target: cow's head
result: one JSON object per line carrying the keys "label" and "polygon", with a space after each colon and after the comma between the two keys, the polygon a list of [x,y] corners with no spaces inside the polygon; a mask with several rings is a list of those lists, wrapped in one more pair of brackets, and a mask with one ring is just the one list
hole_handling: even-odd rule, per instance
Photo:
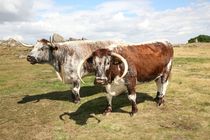
{"label": "cow's head", "polygon": [[37,63],[42,64],[51,62],[50,61],[52,56],[52,52],[53,50],[57,50],[57,47],[56,47],[49,41],[45,39],[40,39],[42,40],[38,40],[31,52],[29,53],[27,57],[27,62],[28,60],[31,64],[35,64]]}
{"label": "cow's head", "polygon": [[81,80],[82,81],[80,74],[80,70],[85,61],[87,61],[90,63],[92,63],[95,70],[95,80],[94,82],[95,84],[104,85],[108,84],[108,81],[110,81],[110,77],[109,74],[111,70],[113,65],[119,65],[119,63],[123,63],[124,65],[124,71],[121,77],[122,78],[125,76],[128,70],[128,64],[126,60],[120,55],[110,51],[111,50],[105,49],[99,49],[94,52],[93,52],[91,56],[87,56],[83,61],[82,60],[78,66],[77,73],[79,77]]}

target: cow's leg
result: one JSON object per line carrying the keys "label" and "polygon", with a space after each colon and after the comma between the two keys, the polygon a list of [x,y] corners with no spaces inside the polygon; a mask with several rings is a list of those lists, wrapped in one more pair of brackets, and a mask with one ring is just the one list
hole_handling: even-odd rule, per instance
{"label": "cow's leg", "polygon": [[163,103],[164,103],[164,95],[165,97],[167,87],[169,82],[168,79],[168,74],[167,73],[157,79],[155,80],[157,87],[157,94],[155,98],[155,100],[159,106]]}
{"label": "cow's leg", "polygon": [[135,90],[136,82],[136,78],[135,77],[131,77],[127,82],[128,95],[128,99],[130,100],[132,107],[132,109],[130,115],[132,116],[139,111],[138,110],[136,103],[136,94]]}
{"label": "cow's leg", "polygon": [[155,81],[157,86],[157,94],[155,100],[159,106],[163,103],[164,103],[164,95],[165,97],[167,87],[169,82],[167,78],[167,80],[163,80],[164,77],[161,77],[159,78]]}
{"label": "cow's leg", "polygon": [[79,103],[80,101],[80,93],[79,95],[80,87],[80,82],[78,81],[74,81],[73,83],[72,94],[72,98],[74,103]]}
{"label": "cow's leg", "polygon": [[171,72],[172,64],[172,58],[167,65],[167,66],[164,71],[163,75],[159,77],[159,78],[155,80],[157,87],[157,94],[155,100],[159,106],[163,103],[164,103],[164,97],[166,93],[166,91],[169,81],[169,77]]}
{"label": "cow's leg", "polygon": [[104,111],[103,115],[107,115],[111,113],[112,111],[112,97],[114,97],[110,94],[108,93],[106,94],[107,102],[107,106]]}
{"label": "cow's leg", "polygon": [[112,112],[112,96],[113,98],[112,93],[112,88],[110,84],[106,85],[106,93],[107,91],[106,95],[107,101],[107,105],[103,114],[106,115],[107,115]]}

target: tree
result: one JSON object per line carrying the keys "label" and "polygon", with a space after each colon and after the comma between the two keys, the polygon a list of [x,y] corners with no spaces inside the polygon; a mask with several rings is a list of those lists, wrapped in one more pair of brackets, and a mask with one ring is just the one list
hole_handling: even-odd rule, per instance
{"label": "tree", "polygon": [[188,43],[203,42],[210,42],[210,36],[206,35],[199,35],[199,36],[192,38],[188,40]]}

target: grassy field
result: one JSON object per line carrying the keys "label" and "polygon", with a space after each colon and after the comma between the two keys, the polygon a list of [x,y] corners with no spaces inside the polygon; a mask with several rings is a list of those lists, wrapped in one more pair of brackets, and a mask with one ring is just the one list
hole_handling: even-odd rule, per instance
{"label": "grassy field", "polygon": [[23,58],[19,58],[20,55],[25,54],[30,51],[25,48],[8,48],[0,47],[0,112],[0,139],[5,140],[24,140],[36,139],[40,140],[45,139],[61,140],[78,139],[95,140],[109,139],[122,140],[126,139],[163,140],[187,140],[196,139],[205,140],[210,139],[210,48],[210,44],[196,44],[192,45],[184,45],[175,48],[175,56],[171,80],[167,93],[165,104],[158,108],[153,100],[156,93],[156,87],[154,82],[140,85],[137,86],[138,106],[139,111],[137,115],[131,118],[128,112],[132,109],[125,93],[113,99],[113,113],[108,116],[101,115],[106,103],[106,99],[102,88],[93,86],[92,81],[93,77],[86,77],[85,80],[88,84],[83,86],[81,90],[82,99],[80,104],[75,104],[71,101],[69,86],[64,84],[57,80],[54,70],[48,65],[31,65]]}

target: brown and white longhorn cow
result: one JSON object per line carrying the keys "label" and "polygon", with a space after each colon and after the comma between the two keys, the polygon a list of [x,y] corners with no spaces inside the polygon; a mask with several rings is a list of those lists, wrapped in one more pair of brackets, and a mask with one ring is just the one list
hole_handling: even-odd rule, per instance
{"label": "brown and white longhorn cow", "polygon": [[[117,95],[121,92],[127,89],[128,93],[128,98],[131,102],[132,107],[131,114],[132,116],[138,111],[136,103],[136,93],[135,88],[137,81],[142,82],[147,82],[153,80],[155,80],[157,87],[157,94],[155,100],[159,106],[164,102],[164,98],[166,91],[172,66],[173,56],[173,47],[169,42],[165,41],[163,42],[159,42],[143,44],[126,45],[118,45],[111,50],[109,49],[99,49],[94,52],[85,60],[81,61],[78,67],[78,73],[79,77],[81,77],[79,74],[80,68],[86,60],[90,61],[91,60],[93,64],[95,71],[95,84],[105,85],[107,93],[108,106],[105,110],[105,114],[112,112],[112,97]],[[119,90],[119,93],[115,92]]]}

